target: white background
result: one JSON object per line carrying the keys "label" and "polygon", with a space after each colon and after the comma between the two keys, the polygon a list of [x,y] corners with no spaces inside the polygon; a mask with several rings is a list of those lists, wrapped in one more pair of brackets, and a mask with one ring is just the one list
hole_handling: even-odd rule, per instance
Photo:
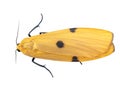
{"label": "white background", "polygon": [[[0,3],[0,89],[120,89],[120,52],[120,4],[119,0],[1,0]],[[19,43],[23,38],[27,37],[28,32],[39,22],[41,18],[40,13],[43,13],[44,19],[42,23],[38,29],[31,34],[34,35],[40,32],[46,32],[56,30],[73,27],[89,27],[100,28],[108,30],[114,33],[114,42],[116,49],[114,53],[106,57],[96,60],[92,61],[84,62],[82,66],[78,63],[66,62],[62,62],[50,61],[42,59],[37,59],[35,60],[41,64],[45,64],[51,70],[54,75],[54,78],[51,78],[50,74],[44,69],[33,64],[30,57],[26,56],[21,53],[17,53],[17,64],[15,64],[15,55],[14,53],[16,48],[16,44],[15,42],[18,24],[18,21],[20,21],[20,29],[18,41]]]}

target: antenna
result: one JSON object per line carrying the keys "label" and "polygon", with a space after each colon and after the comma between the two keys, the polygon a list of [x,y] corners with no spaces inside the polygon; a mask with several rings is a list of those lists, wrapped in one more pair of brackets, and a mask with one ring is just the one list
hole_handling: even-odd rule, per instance
{"label": "antenna", "polygon": [[[16,45],[20,44],[16,41],[18,41],[18,37],[19,31],[20,22],[18,20],[18,27],[17,31],[16,40],[15,39]],[[15,63],[17,63],[17,51],[19,51],[17,48],[15,51]]]}
{"label": "antenna", "polygon": [[18,43],[17,41],[18,39],[19,28],[20,22],[18,20],[18,26],[16,38],[16,46]]}

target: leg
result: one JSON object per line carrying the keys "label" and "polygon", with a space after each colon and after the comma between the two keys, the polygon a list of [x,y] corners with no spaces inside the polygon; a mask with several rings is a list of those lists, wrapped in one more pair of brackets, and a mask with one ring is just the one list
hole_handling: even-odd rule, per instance
{"label": "leg", "polygon": [[39,24],[35,26],[28,34],[29,38],[30,37],[32,36],[30,35],[32,31],[36,29],[38,26],[39,28],[39,26],[43,19],[43,15],[41,13],[41,19],[39,23],[37,23]]}
{"label": "leg", "polygon": [[48,33],[46,32],[40,32],[39,34],[41,35],[42,34]]}
{"label": "leg", "polygon": [[51,75],[53,78],[53,75],[51,71],[47,68],[44,66],[46,65],[43,65],[39,64],[34,61],[35,59],[33,56],[32,61],[33,63],[41,67],[45,68]]}

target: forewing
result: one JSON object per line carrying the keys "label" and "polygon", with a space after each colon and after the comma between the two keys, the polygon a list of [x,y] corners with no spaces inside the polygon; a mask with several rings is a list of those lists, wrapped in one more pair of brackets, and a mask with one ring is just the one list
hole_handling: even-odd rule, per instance
{"label": "forewing", "polygon": [[[53,54],[58,55],[56,54],[60,55],[77,56],[82,57],[93,58],[99,55],[101,55],[108,51],[110,44],[111,46],[112,38],[112,34],[111,32],[99,29],[91,28],[78,28],[74,31],[76,32],[71,32],[70,29],[68,29],[52,32],[44,34],[39,37],[38,38],[36,42],[36,48],[42,52],[50,53]],[[60,48],[55,44],[59,41],[62,41],[64,44],[64,46]]]}

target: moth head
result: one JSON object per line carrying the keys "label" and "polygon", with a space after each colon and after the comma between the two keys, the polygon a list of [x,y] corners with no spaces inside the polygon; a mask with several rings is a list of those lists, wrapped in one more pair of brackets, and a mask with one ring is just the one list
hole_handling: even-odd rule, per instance
{"label": "moth head", "polygon": [[33,49],[33,45],[34,45],[33,41],[29,38],[26,38],[22,40],[21,43],[17,44],[17,51],[20,52],[25,52]]}

